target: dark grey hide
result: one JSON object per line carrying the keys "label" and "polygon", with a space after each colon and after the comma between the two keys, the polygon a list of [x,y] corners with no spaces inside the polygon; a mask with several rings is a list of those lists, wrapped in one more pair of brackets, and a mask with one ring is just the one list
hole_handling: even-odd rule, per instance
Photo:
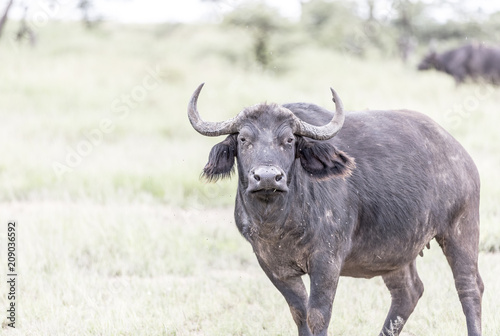
{"label": "dark grey hide", "polygon": [[473,81],[484,81],[496,85],[500,85],[500,49],[479,44],[468,44],[457,48],[453,49],[440,54],[432,52],[427,55],[418,66],[419,70],[435,69],[446,73],[452,76],[459,85],[469,78]]}
{"label": "dark grey hide", "polygon": [[[290,115],[282,111],[288,109],[296,116],[312,125],[325,125],[332,119],[333,113],[316,105],[296,103],[287,105],[261,104],[245,110],[237,131],[213,147],[203,174],[209,180],[230,176],[236,158],[238,179],[235,213],[236,224],[242,234],[251,244],[261,267],[288,303],[300,335],[326,335],[332,312],[332,305],[340,276],[368,278],[381,275],[392,296],[392,303],[380,335],[398,335],[414,309],[423,292],[423,285],[416,271],[416,257],[432,239],[436,239],[450,264],[467,323],[468,335],[481,335],[481,303],[483,284],[478,271],[479,210],[479,176],[475,164],[461,145],[446,131],[425,115],[410,110],[346,112],[344,125],[333,139],[319,141],[294,134]],[[308,297],[301,276],[310,275],[310,293]]]}

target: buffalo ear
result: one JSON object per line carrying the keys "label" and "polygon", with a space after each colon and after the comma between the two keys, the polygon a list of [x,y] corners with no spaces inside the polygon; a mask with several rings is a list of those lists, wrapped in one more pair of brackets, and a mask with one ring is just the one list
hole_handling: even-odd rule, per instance
{"label": "buffalo ear", "polygon": [[203,170],[202,175],[208,182],[214,182],[221,178],[231,177],[230,176],[234,170],[234,162],[236,154],[236,135],[233,134],[228,136],[225,140],[215,145],[210,152],[208,161]]}
{"label": "buffalo ear", "polygon": [[311,140],[300,137],[297,143],[297,155],[300,160],[303,169],[318,179],[324,179],[332,177],[347,177],[351,175],[352,171],[355,167],[354,159],[347,155],[346,153],[336,149],[333,145],[328,142]]}

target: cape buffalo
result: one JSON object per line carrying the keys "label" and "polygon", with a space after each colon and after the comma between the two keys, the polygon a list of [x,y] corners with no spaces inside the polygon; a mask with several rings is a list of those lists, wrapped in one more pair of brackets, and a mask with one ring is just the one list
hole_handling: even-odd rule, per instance
{"label": "cape buffalo", "polygon": [[480,44],[469,44],[447,51],[443,53],[439,54],[434,51],[430,52],[421,62],[418,66],[418,70],[422,70],[435,69],[449,74],[454,77],[457,84],[461,84],[468,78],[474,81],[478,81],[482,80],[496,85],[500,84],[500,49],[487,46]]}
{"label": "cape buffalo", "polygon": [[[383,111],[344,112],[341,101],[333,88],[332,93],[336,108],[335,114],[314,104],[296,103],[282,105],[261,103],[244,109],[235,117],[223,122],[206,122],[201,119],[196,106],[203,83],[192,94],[188,109],[189,120],[196,131],[206,136],[229,135],[212,149],[202,175],[210,181],[231,176],[236,158],[238,181],[235,210],[235,221],[240,232],[251,244],[260,266],[286,300],[300,335],[326,335],[339,276],[370,278],[381,275],[390,292],[392,303],[380,335],[398,335],[414,309],[423,292],[423,285],[416,270],[416,257],[433,238],[437,240],[448,260],[467,322],[468,335],[481,335],[481,306],[483,283],[478,271],[479,212],[479,176],[475,164],[461,145],[446,131],[425,115],[407,110]],[[306,290],[301,278],[306,273],[310,278],[310,295]]]}

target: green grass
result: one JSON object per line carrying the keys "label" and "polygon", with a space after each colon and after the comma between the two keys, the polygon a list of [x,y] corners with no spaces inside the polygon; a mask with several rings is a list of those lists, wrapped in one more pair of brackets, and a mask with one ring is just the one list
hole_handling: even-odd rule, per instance
{"label": "green grass", "polygon": [[[476,161],[482,180],[480,267],[486,287],[483,326],[485,336],[498,334],[500,323],[497,317],[500,268],[500,239],[500,184],[497,179],[500,156],[499,112],[500,92],[467,85],[456,88],[452,79],[437,73],[418,73],[412,64],[404,65],[395,60],[379,58],[359,59],[329,51],[304,42],[299,33],[280,37],[289,50],[274,60],[272,69],[264,71],[255,66],[249,53],[250,41],[245,32],[216,26],[177,25],[127,26],[105,24],[91,31],[67,23],[53,23],[39,29],[39,45],[35,48],[11,45],[8,32],[0,42],[0,107],[2,158],[0,165],[0,212],[5,223],[10,218],[19,221],[19,335],[294,335],[295,326],[283,298],[260,270],[248,243],[237,233],[232,214],[236,180],[208,184],[198,179],[212,145],[221,140],[199,136],[190,126],[186,116],[187,100],[200,82],[207,82],[198,104],[206,120],[221,120],[236,115],[243,107],[264,101],[282,103],[302,100],[333,108],[328,87],[335,86],[348,110],[402,108],[423,111],[444,126],[466,147]],[[447,263],[436,245],[418,263],[426,291],[404,331],[419,335],[465,335],[465,322]],[[329,335],[375,335],[383,323],[390,299],[381,279],[365,280],[341,278]],[[68,165],[68,155],[79,148],[86,152],[61,175],[54,170],[54,164]],[[154,87],[146,90],[144,81],[152,71],[158,73]],[[5,286],[0,286],[0,311],[7,306]],[[145,93],[127,106],[128,96]],[[1,333],[13,335],[17,332],[4,328]],[[1,260],[6,260],[5,249],[0,249]],[[0,242],[5,242],[5,232],[0,231]],[[4,262],[0,272],[6,275]]]}
{"label": "green grass", "polygon": [[[260,269],[251,249],[234,227],[232,209],[181,209],[161,205],[110,203],[103,205],[92,202],[42,202],[10,203],[10,209],[18,218],[19,268],[18,328],[22,335],[289,335],[295,333],[295,327],[285,301]],[[416,335],[465,335],[465,321],[446,260],[437,244],[433,244],[423,257],[418,259],[418,267],[426,291],[404,330]],[[330,335],[374,335],[382,324],[390,304],[390,296],[380,277],[369,280],[342,278],[334,304]],[[500,269],[500,255],[484,253],[479,258],[486,290],[483,302],[484,312],[483,323],[485,335],[496,335],[499,324],[496,312],[500,309],[496,294],[500,289],[497,279]],[[7,299],[1,295],[0,306],[5,306]],[[6,335],[16,335],[10,329],[3,329]],[[6,271],[2,263],[1,274]]]}

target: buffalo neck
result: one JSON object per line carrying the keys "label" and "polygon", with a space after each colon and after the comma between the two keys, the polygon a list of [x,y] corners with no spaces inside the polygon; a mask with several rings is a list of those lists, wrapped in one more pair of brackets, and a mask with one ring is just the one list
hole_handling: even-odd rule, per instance
{"label": "buffalo neck", "polygon": [[247,216],[252,225],[257,225],[260,231],[268,229],[271,230],[282,227],[287,220],[290,212],[290,202],[289,198],[294,191],[290,190],[286,193],[280,193],[277,195],[269,195],[269,197],[258,197],[255,195],[249,193],[240,186],[238,186],[237,206],[239,205]]}

